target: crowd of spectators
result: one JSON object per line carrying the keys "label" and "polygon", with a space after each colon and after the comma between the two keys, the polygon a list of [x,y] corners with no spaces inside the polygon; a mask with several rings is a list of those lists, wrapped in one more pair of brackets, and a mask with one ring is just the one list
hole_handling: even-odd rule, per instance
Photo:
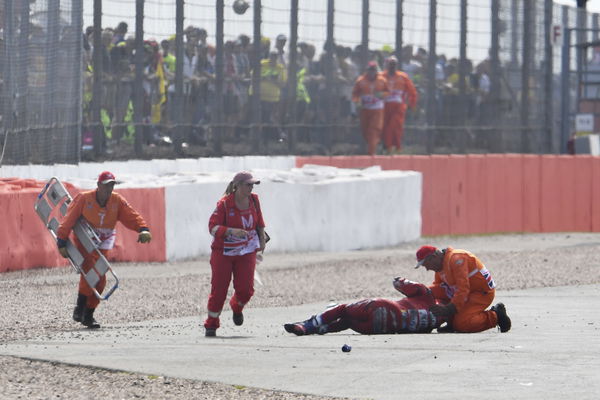
{"label": "crowd of spectators", "polygon": [[[361,72],[361,45],[354,48],[336,45],[333,51],[333,71],[326,71],[326,48],[319,54],[314,44],[299,41],[297,48],[297,81],[295,103],[290,104],[287,88],[289,53],[286,35],[280,34],[272,41],[264,36],[261,41],[261,80],[260,84],[261,120],[264,125],[263,136],[267,141],[285,141],[292,109],[295,115],[298,140],[318,143],[324,140],[323,132],[328,130],[343,139],[359,133],[356,129],[356,110],[351,100],[352,88]],[[135,41],[124,21],[114,28],[104,28],[102,32],[102,85],[101,120],[108,143],[132,142],[135,131],[133,123],[133,107],[135,68]],[[215,106],[215,47],[207,41],[208,33],[204,28],[189,26],[184,30],[183,91],[182,121],[184,128],[184,142],[205,145]],[[151,39],[144,41],[143,102],[143,144],[155,144],[169,142],[169,137],[177,115],[173,106],[175,91],[175,36],[159,42]],[[435,66],[437,125],[451,125],[465,121],[476,124],[485,124],[490,88],[489,61],[485,60],[477,65],[467,60],[466,106],[459,101],[459,75],[458,60],[439,55]],[[226,137],[241,137],[252,120],[250,110],[253,45],[249,36],[243,34],[224,43],[223,94],[222,110],[224,115]],[[424,49],[407,45],[402,49],[401,70],[407,73],[417,88],[420,100],[416,112],[409,116],[408,124],[425,122],[428,52]],[[91,144],[92,119],[90,111],[93,81],[93,28],[88,26],[84,35],[85,63],[83,145]],[[393,50],[389,45],[379,50],[368,50],[369,61],[375,61],[381,69]],[[463,118],[456,118],[459,113],[466,114]],[[325,82],[327,75],[331,77],[330,83]]]}

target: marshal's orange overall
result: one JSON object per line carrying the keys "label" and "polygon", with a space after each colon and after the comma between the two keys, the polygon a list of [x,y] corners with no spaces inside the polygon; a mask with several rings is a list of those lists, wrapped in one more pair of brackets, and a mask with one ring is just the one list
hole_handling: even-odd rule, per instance
{"label": "marshal's orange overall", "polygon": [[441,271],[435,273],[434,281],[430,288],[435,298],[447,303],[450,302],[455,306],[457,311],[453,318],[453,328],[459,332],[480,332],[494,327],[498,324],[496,312],[492,311],[484,311],[492,302],[495,296],[495,284],[490,273],[480,260],[470,252],[463,250],[456,250],[449,247],[444,250],[443,267]]}

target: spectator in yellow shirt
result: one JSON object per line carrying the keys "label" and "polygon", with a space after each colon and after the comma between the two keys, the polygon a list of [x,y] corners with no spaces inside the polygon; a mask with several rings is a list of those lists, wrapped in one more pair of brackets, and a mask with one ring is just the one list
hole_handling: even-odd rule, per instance
{"label": "spectator in yellow shirt", "polygon": [[[269,52],[269,58],[261,60],[261,70],[260,93],[262,124],[276,124],[281,98],[281,91],[287,81],[286,71],[284,66],[277,61],[279,54],[275,51]],[[268,129],[267,132],[271,132],[270,136],[277,135],[277,129]]]}

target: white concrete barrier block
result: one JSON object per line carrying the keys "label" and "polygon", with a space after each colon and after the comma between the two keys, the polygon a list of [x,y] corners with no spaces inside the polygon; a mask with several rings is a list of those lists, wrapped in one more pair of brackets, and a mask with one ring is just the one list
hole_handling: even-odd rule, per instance
{"label": "white concrete barrier block", "polygon": [[151,174],[158,175],[158,165],[151,160],[128,160],[126,163],[126,170],[122,172],[129,174]]}
{"label": "white concrete barrier block", "polygon": [[[266,156],[244,156],[243,159],[243,168],[241,168],[245,170],[260,169],[278,169],[272,166],[272,164],[268,161],[270,157]],[[272,162],[275,161],[273,156]]]}
{"label": "white concrete barrier block", "polygon": [[96,175],[96,176],[101,172],[106,170],[112,172],[119,180],[119,176],[126,174],[134,174],[142,171],[137,171],[133,169],[130,165],[136,165],[134,164],[130,164],[129,161],[113,161],[111,162],[107,162],[100,165],[100,169]]}
{"label": "white concrete barrier block", "polygon": [[198,172],[198,160],[196,159],[177,159],[176,162],[177,171],[176,172],[188,173],[189,172]]}
{"label": "white concrete barrier block", "polygon": [[89,179],[96,179],[102,171],[109,170],[110,166],[105,163],[98,163],[95,162],[91,163],[79,163],[79,177]]}
{"label": "white concrete barrier block", "polygon": [[176,171],[176,160],[157,159],[159,160],[153,160],[154,165],[155,164],[158,175],[165,175],[173,173]]}
{"label": "white concrete barrier block", "polygon": [[0,177],[7,178],[16,178],[20,177],[23,178],[27,178],[30,176],[25,175],[25,170],[26,172],[25,166],[24,166],[2,165],[4,166],[0,166]]}
{"label": "white concrete barrier block", "polygon": [[26,177],[29,178],[41,180],[45,180],[47,175],[53,176],[56,175],[56,171],[53,165],[49,166],[37,165],[30,165],[26,167],[25,172],[28,176]]}
{"label": "white concrete barrier block", "polygon": [[596,134],[592,134],[590,138],[590,154],[596,156],[600,155],[600,135]]}
{"label": "white concrete barrier block", "polygon": [[267,168],[284,169],[288,170],[296,167],[296,157],[294,156],[277,156],[272,159],[273,160],[268,161],[270,166]]}
{"label": "white concrete barrier block", "polygon": [[245,156],[243,162],[242,169],[248,170],[259,169],[282,170],[289,170],[295,167],[295,156]]}
{"label": "white concrete barrier block", "polygon": [[262,194],[263,211],[268,229],[273,239],[269,247],[274,251],[340,251],[393,245],[418,238],[421,230],[420,206],[421,202],[421,174],[414,172],[394,172],[395,176],[385,176],[380,178],[301,184],[271,182],[266,180],[255,191]]}
{"label": "white concrete barrier block", "polygon": [[222,158],[210,158],[206,157],[198,159],[198,172],[208,173],[212,172],[223,171],[223,162]]}
{"label": "white concrete barrier block", "polygon": [[[32,165],[23,165],[21,166],[13,166],[13,176],[16,177],[24,178],[37,179],[34,172],[35,171],[42,170],[37,167]],[[32,167],[35,167],[34,171],[32,171]]]}
{"label": "white concrete barrier block", "polygon": [[600,155],[600,135],[596,134],[590,134],[584,136],[576,137],[574,141],[575,154],[588,154],[596,156]]}
{"label": "white concrete barrier block", "polygon": [[174,260],[187,259],[209,254],[212,238],[208,230],[208,222],[217,202],[221,198],[226,186],[226,182],[218,182],[169,186],[165,188],[166,228],[167,260]]}
{"label": "white concrete barrier block", "polygon": [[223,166],[222,170],[227,171],[235,172],[243,170],[246,168],[244,157],[224,157],[222,158],[223,162]]}
{"label": "white concrete barrier block", "polygon": [[80,170],[78,165],[68,164],[55,164],[50,168],[45,168],[46,172],[46,176],[41,180],[47,180],[56,175],[59,179],[63,180],[70,177],[80,177]]}
{"label": "white concrete barrier block", "polygon": [[47,166],[39,165],[32,165],[30,168],[31,174],[34,179],[45,180],[53,176],[57,176],[60,172],[60,168],[57,168],[56,165],[51,165],[49,169]]}
{"label": "white concrete barrier block", "polygon": [[[337,177],[325,177],[334,171],[326,168],[316,177],[310,173],[316,173],[317,169],[289,172],[287,176],[281,171],[262,170],[255,175],[263,181],[253,189],[259,196],[267,229],[272,238],[268,251],[289,252],[316,251],[341,251],[394,245],[419,238],[421,230],[421,191],[422,177],[420,173],[411,171],[364,172],[356,170],[340,170]],[[167,258],[171,260],[191,258],[210,253],[211,237],[208,232],[208,219],[230,179],[231,172],[215,176],[215,180],[166,187],[167,225]],[[300,172],[307,172],[308,178],[319,180],[299,182],[293,180],[291,175],[302,178]]]}

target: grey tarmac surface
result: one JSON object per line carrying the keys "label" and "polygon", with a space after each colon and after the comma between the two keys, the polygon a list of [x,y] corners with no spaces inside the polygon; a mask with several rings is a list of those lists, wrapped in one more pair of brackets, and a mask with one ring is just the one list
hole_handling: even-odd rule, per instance
{"label": "grey tarmac surface", "polygon": [[[503,291],[497,291],[496,300],[505,303],[513,322],[512,330],[506,334],[493,330],[475,334],[449,334],[359,335],[349,331],[333,334],[298,337],[284,332],[282,323],[302,320],[325,309],[327,302],[282,307],[250,308],[245,312],[246,320],[242,327],[234,327],[229,310],[224,312],[217,338],[204,338],[199,316],[106,325],[99,330],[74,329],[48,333],[34,338],[0,343],[0,355],[88,366],[160,376],[208,381],[280,391],[361,399],[424,399],[428,398],[495,399],[537,399],[558,398],[597,399],[600,388],[600,323],[597,319],[600,306],[600,284]],[[350,353],[345,353],[340,350],[345,343],[353,347]]]}

